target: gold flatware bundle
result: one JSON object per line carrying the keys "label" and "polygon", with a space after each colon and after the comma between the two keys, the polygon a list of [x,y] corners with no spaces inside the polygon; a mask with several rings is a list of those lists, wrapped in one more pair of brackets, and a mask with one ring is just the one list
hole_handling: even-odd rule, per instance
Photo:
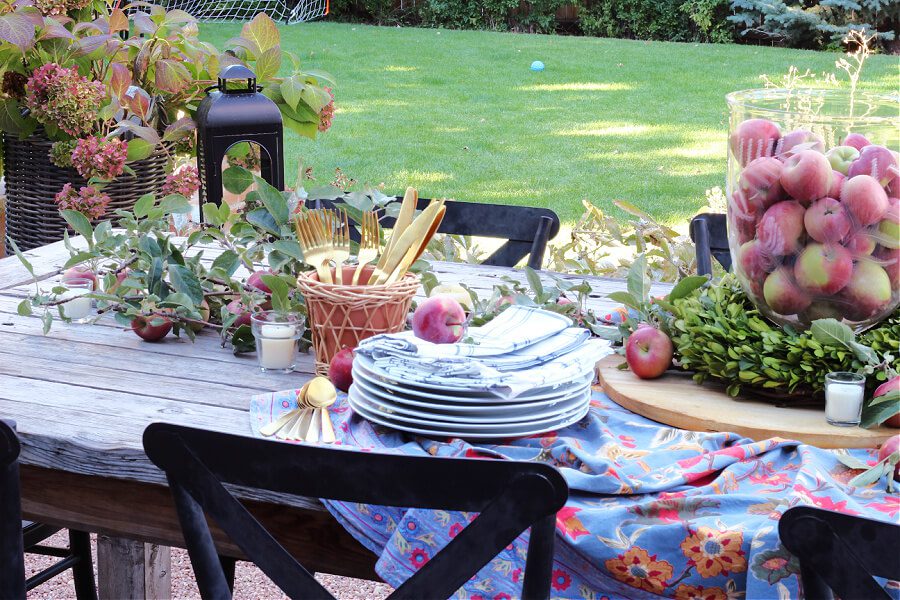
{"label": "gold flatware bundle", "polygon": [[390,284],[402,278],[409,268],[422,253],[437,229],[446,211],[443,199],[433,200],[419,215],[412,218],[417,200],[415,189],[409,188],[404,198],[403,203],[389,242],[369,280],[369,284]]}
{"label": "gold flatware bundle", "polygon": [[327,230],[326,221],[331,221],[325,210],[317,209],[306,212],[295,221],[295,229],[304,257],[304,261],[316,268],[320,281],[328,283],[333,283],[330,271],[329,262],[331,258],[332,244],[332,234]]}
{"label": "gold flatware bundle", "polygon": [[363,212],[361,226],[361,236],[358,254],[358,265],[354,273],[352,281],[352,285],[357,285],[363,269],[367,265],[372,262],[378,257],[380,246],[380,227],[377,213],[374,211]]}
{"label": "gold flatware bundle", "polygon": [[260,428],[260,434],[266,437],[274,436],[278,439],[289,441],[297,441],[333,443],[335,439],[334,430],[327,407],[333,404],[336,399],[336,389],[326,377],[317,376],[305,384],[297,394],[298,408],[287,412],[272,422]]}

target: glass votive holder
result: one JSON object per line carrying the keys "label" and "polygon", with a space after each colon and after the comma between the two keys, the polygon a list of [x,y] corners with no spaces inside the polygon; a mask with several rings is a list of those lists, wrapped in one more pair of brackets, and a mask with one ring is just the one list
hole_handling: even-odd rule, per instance
{"label": "glass votive holder", "polygon": [[94,312],[93,305],[93,300],[86,296],[94,291],[94,280],[87,278],[70,278],[62,282],[61,286],[67,289],[59,296],[59,300],[64,302],[59,305],[63,316],[77,323],[83,323],[87,322]]}
{"label": "glass votive holder", "polygon": [[292,371],[296,365],[297,347],[297,342],[305,330],[303,316],[298,313],[269,310],[251,315],[251,328],[255,339],[258,363],[261,370],[265,372],[276,372],[287,373]]}
{"label": "glass votive holder", "polygon": [[851,372],[831,372],[825,377],[826,420],[829,424],[837,426],[859,426],[865,390],[865,376]]}

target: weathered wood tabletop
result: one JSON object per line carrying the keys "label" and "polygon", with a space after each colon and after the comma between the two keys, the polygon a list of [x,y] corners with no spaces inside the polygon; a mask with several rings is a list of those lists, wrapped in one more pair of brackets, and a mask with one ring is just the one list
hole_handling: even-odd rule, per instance
{"label": "weathered wood tabletop", "polygon": [[[23,447],[21,458],[23,508],[26,518],[99,533],[99,587],[103,598],[168,596],[168,546],[183,546],[177,519],[162,473],[144,456],[141,434],[150,422],[163,421],[249,435],[248,400],[256,393],[299,387],[313,375],[313,356],[302,356],[295,373],[286,375],[263,374],[258,370],[255,355],[237,357],[221,345],[217,332],[201,332],[195,343],[170,336],[160,343],[148,343],[125,331],[110,318],[91,326],[57,322],[45,337],[39,318],[18,316],[16,306],[34,288],[31,276],[14,256],[0,260],[0,416],[16,420]],[[247,501],[250,509],[306,567],[318,571],[374,579],[374,555],[349,536],[317,500],[259,496]],[[436,263],[433,268],[442,283],[464,283],[484,296],[502,275],[524,280],[524,272],[511,269],[464,264]],[[40,280],[57,278],[69,255],[61,242],[25,253]],[[625,288],[624,281],[593,277],[561,276],[574,281],[589,280],[595,291],[588,307],[606,312],[615,306],[604,295]],[[240,557],[240,551],[216,530],[216,538],[223,554]],[[212,260],[218,251],[212,247],[204,250],[204,260]],[[657,284],[654,293],[665,293],[670,286]]]}

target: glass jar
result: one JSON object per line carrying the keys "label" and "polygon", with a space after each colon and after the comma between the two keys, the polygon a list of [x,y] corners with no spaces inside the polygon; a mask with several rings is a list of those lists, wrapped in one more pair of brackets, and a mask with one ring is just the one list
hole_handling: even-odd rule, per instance
{"label": "glass jar", "polygon": [[305,321],[303,316],[298,313],[269,310],[251,315],[251,329],[255,339],[258,363],[261,370],[265,372],[276,372],[287,373],[292,372],[296,365],[297,349],[297,344],[305,329]]}
{"label": "glass jar", "polygon": [[831,317],[843,320],[858,332],[888,316],[900,303],[900,174],[898,170],[900,143],[900,96],[881,96],[843,90],[813,90],[761,89],[735,92],[727,96],[730,112],[727,183],[729,243],[735,272],[744,289],[763,314],[777,323],[806,328],[815,319]]}

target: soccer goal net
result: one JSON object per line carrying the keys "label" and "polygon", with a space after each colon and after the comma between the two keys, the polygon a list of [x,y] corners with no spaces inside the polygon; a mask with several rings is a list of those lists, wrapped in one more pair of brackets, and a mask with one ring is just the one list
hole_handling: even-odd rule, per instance
{"label": "soccer goal net", "polygon": [[274,20],[289,23],[294,23],[308,21],[327,15],[329,11],[329,0],[166,0],[164,3],[167,9],[182,9],[201,21],[223,21],[227,22],[242,21],[249,21],[260,12],[265,12]]}

